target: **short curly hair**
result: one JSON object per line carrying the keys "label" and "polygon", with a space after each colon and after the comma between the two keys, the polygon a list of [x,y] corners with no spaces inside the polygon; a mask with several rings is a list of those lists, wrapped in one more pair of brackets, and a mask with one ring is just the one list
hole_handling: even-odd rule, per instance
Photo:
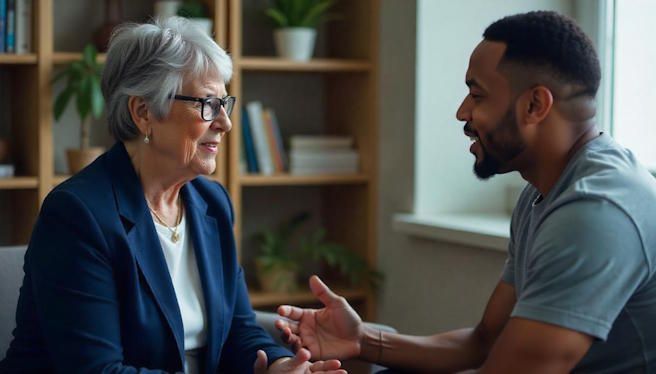
{"label": "short curly hair", "polygon": [[592,41],[571,18],[565,16],[552,11],[533,11],[527,13],[512,15],[501,19],[488,26],[483,35],[485,40],[506,43],[506,49],[501,63],[509,62],[514,63],[527,67],[535,67],[546,72],[558,82],[578,84],[584,89],[577,94],[595,96],[599,86],[601,75],[600,63]]}

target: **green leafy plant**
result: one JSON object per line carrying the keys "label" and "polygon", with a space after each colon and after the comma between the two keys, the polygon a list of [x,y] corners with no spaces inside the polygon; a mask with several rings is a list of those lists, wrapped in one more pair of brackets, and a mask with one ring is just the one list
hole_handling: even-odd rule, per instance
{"label": "green leafy plant", "polygon": [[208,13],[207,9],[205,5],[202,1],[198,0],[187,0],[177,9],[177,15],[182,17],[191,18],[207,18]]}
{"label": "green leafy plant", "polygon": [[100,82],[102,73],[103,65],[97,62],[97,49],[91,44],[87,44],[84,49],[81,60],[74,61],[54,77],[53,83],[65,79],[66,81],[66,86],[57,96],[54,103],[54,115],[56,120],[60,119],[70,100],[75,98],[77,112],[81,121],[80,137],[81,141],[80,148],[86,150],[89,146],[89,129],[91,117],[98,119],[102,116],[104,109],[104,100],[101,89]]}
{"label": "green leafy plant", "polygon": [[296,27],[316,28],[320,23],[337,17],[327,14],[327,10],[334,5],[335,0],[274,0],[272,6],[268,8],[265,12],[275,23],[279,28]]}
{"label": "green leafy plant", "polygon": [[283,269],[297,273],[310,263],[324,263],[329,267],[336,270],[353,284],[357,284],[361,281],[367,281],[374,288],[378,288],[383,280],[382,274],[370,268],[366,261],[356,253],[341,245],[327,241],[325,229],[321,228],[305,236],[297,236],[297,231],[311,216],[307,213],[301,213],[284,222],[278,228],[266,230],[256,236],[259,246],[259,252],[255,258],[261,265],[261,271],[271,271],[275,269]]}

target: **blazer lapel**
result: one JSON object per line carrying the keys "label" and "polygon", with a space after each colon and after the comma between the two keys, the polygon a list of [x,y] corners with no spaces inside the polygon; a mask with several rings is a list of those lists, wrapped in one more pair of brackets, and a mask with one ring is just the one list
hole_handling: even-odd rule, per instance
{"label": "blazer lapel", "polygon": [[221,307],[219,297],[224,294],[223,270],[221,252],[220,235],[216,219],[207,213],[207,205],[195,189],[192,184],[188,183],[182,189],[182,196],[187,209],[188,227],[192,236],[197,263],[204,296],[208,334],[206,365],[206,373],[217,373],[219,353],[224,337],[224,320],[225,316]]}
{"label": "blazer lapel", "polygon": [[114,192],[120,214],[124,220],[124,225],[126,229],[128,244],[160,309],[173,333],[180,357],[180,363],[184,362],[184,331],[178,303],[158,237],[145,200],[142,187],[123,144],[118,141],[107,154],[107,163],[113,174]]}

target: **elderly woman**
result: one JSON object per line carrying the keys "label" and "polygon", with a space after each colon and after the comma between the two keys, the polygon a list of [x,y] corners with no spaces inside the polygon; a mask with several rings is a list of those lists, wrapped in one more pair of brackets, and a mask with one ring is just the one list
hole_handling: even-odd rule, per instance
{"label": "elderly woman", "polygon": [[18,304],[16,330],[5,360],[0,363],[0,372],[131,373],[185,372],[190,373],[228,373],[265,372],[278,373],[343,372],[338,361],[308,363],[310,353],[301,349],[295,356],[275,343],[255,322],[242,271],[236,259],[232,226],[234,219],[228,194],[220,184],[200,176],[214,173],[219,145],[232,126],[229,117],[237,99],[227,95],[226,85],[231,76],[232,62],[226,53],[215,42],[179,17],[165,21],[120,27],[111,40],[101,86],[107,103],[109,128],[118,142],[88,167],[53,190],[45,200],[25,258],[25,277]]}

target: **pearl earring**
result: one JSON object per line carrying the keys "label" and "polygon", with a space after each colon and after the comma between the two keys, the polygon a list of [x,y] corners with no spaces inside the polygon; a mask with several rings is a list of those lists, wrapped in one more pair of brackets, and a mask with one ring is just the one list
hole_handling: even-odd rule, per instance
{"label": "pearl earring", "polygon": [[150,139],[148,134],[145,135],[147,136],[145,136],[143,141],[144,141],[145,144],[149,144],[150,143]]}

